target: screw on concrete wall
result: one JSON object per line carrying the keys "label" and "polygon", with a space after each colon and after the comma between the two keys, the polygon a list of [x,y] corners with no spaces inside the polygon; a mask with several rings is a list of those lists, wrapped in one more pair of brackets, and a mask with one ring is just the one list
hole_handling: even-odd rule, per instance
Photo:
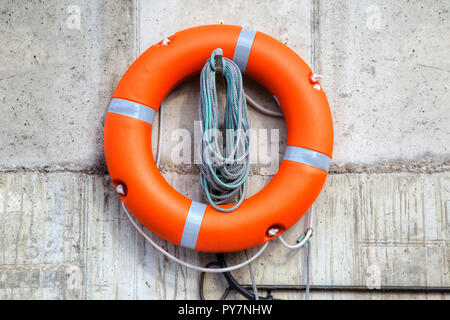
{"label": "screw on concrete wall", "polygon": [[67,14],[68,12],[69,16],[66,21],[67,28],[70,29],[75,29],[80,30],[81,28],[81,8],[77,5],[70,5],[67,9]]}
{"label": "screw on concrete wall", "polygon": [[366,284],[368,289],[379,289],[381,286],[381,274],[380,267],[377,265],[370,265],[366,270],[367,273],[366,278]]}
{"label": "screw on concrete wall", "polygon": [[371,5],[366,9],[366,13],[369,15],[366,21],[366,25],[369,30],[377,30],[381,28],[381,17],[380,10],[379,6],[375,5]]}
{"label": "screw on concrete wall", "polygon": [[126,193],[124,185],[120,184],[118,184],[116,188],[116,192],[121,195],[125,196],[126,194]]}

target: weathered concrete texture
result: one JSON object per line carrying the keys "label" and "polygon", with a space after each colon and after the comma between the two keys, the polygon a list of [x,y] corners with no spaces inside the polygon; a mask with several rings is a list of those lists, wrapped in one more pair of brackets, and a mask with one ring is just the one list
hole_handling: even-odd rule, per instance
{"label": "weathered concrete texture", "polygon": [[[66,298],[134,299],[138,298],[173,299],[197,298],[198,273],[172,263],[154,250],[133,228],[120,209],[119,200],[115,194],[108,177],[82,174],[55,173],[51,174],[1,174],[0,179],[0,299],[39,298],[59,299]],[[324,190],[313,207],[315,231],[312,248],[312,284],[371,284],[370,267],[379,271],[381,285],[450,285],[449,262],[448,216],[450,203],[450,174],[434,175],[393,174],[385,175],[348,174],[331,175]],[[275,240],[260,259],[253,264],[257,283],[302,284],[303,251],[288,251]],[[164,176],[176,189],[197,200],[199,195],[196,176],[179,176],[175,173],[169,173]],[[174,246],[154,237],[162,245],[178,256],[191,262],[202,265],[214,259],[214,255],[195,252]],[[225,286],[216,276],[207,276],[206,295],[219,296]],[[358,294],[345,295],[337,294],[313,294],[312,298],[372,298],[381,296]],[[286,237],[291,243],[303,231],[304,218],[287,233]],[[443,295],[390,295],[382,298],[450,298]],[[248,268],[234,273],[243,282],[249,282]],[[268,182],[259,176],[252,176],[250,186],[260,186]],[[278,298],[303,298],[301,293],[277,293]],[[244,259],[244,253],[226,255],[230,263]],[[260,190],[252,188],[250,195]]]}
{"label": "weathered concrete texture", "polygon": [[[424,6],[420,2],[394,1],[378,6],[367,1],[357,2],[342,1],[317,3],[301,1],[293,5],[284,1],[269,5],[251,1],[244,5],[217,3],[210,5],[195,3],[188,7],[182,6],[178,0],[158,4],[141,0],[139,4],[139,47],[140,53],[154,43],[178,30],[199,24],[216,23],[219,18],[230,24],[243,24],[247,27],[265,32],[283,41],[297,52],[319,73],[324,74],[323,84],[333,113],[335,129],[335,150],[330,172],[393,172],[406,171],[420,173],[449,171],[450,167],[450,151],[448,147],[450,139],[450,115],[449,67],[450,44],[442,41],[450,31],[449,12],[445,1],[432,2]],[[163,163],[172,163],[170,151],[180,141],[175,130],[182,128],[192,132],[193,122],[198,119],[197,110],[199,85],[197,77],[179,86],[166,100],[164,114],[165,119]],[[284,121],[264,116],[250,109],[252,128],[276,128],[280,130],[280,150],[284,149],[286,137]],[[276,108],[270,95],[262,88],[245,79],[249,94],[265,105]],[[281,18],[289,23],[288,33],[279,28]],[[193,23],[189,10],[196,10],[195,19],[199,23]],[[295,30],[296,36],[286,36]],[[304,17],[300,20],[296,13],[300,13]],[[216,8],[221,8],[218,16]]]}
{"label": "weathered concrete texture", "polygon": [[382,2],[366,1],[321,1],[319,7],[318,71],[325,76],[323,83],[334,115],[335,133],[334,171],[353,171],[359,167],[366,168],[375,164],[380,168],[403,170],[408,168],[410,160],[414,171],[414,162],[423,162],[423,166],[440,171],[442,163],[448,168],[450,161],[450,103],[449,77],[450,71],[450,43],[446,40],[450,31],[450,15],[448,1],[386,1]]}
{"label": "weathered concrete texture", "polygon": [[225,24],[238,25],[267,33],[287,44],[308,62],[310,62],[311,14],[311,1],[307,0],[291,1],[287,0],[263,1],[254,0],[248,1],[222,1],[216,0],[212,1],[192,0],[187,4],[180,0],[154,1],[138,0],[139,22],[139,48],[141,53],[150,46],[171,35],[178,31],[195,26],[218,23],[222,20]]}
{"label": "weathered concrete texture", "polygon": [[[0,175],[0,299],[95,299],[174,299],[197,298],[198,273],[176,265],[157,253],[133,228],[120,209],[120,202],[104,172],[102,132],[105,113],[112,93],[120,78],[135,57],[154,43],[184,28],[223,21],[262,31],[279,39],[292,48],[326,79],[322,82],[329,99],[335,122],[335,153],[331,171],[348,174],[330,174],[325,188],[312,209],[315,215],[312,257],[312,284],[321,284],[388,285],[450,285],[449,216],[450,202],[449,59],[449,9],[447,1],[385,1],[382,5],[373,2],[291,0],[226,2],[220,1],[134,1],[7,1],[0,8],[0,93],[2,116],[0,120],[0,171],[11,171]],[[196,166],[175,163],[173,153],[180,140],[181,128],[193,134],[193,122],[197,119],[198,77],[179,85],[165,100],[162,157],[162,172],[169,183],[188,197],[201,201]],[[303,284],[303,251],[287,251],[276,240],[254,265],[257,283]],[[284,121],[267,117],[250,110],[252,128],[279,129],[279,154],[284,150],[286,138]],[[423,295],[313,293],[312,298],[342,299],[347,298],[450,298],[441,294]],[[276,168],[261,164],[253,167],[249,182],[248,196],[258,192],[270,179]],[[202,266],[216,257],[180,248],[154,237],[156,241],[180,257]],[[269,93],[248,79],[244,79],[246,89],[255,99],[273,109],[277,107]],[[225,283],[216,276],[207,276],[206,296],[220,297]],[[292,243],[305,227],[303,219],[285,235]],[[67,19],[76,15],[73,5],[80,9],[80,29],[72,28],[74,21]],[[249,283],[248,268],[234,273],[241,281]],[[229,263],[244,260],[244,253],[227,255]],[[279,298],[303,298],[299,293],[276,293]],[[153,130],[153,142],[158,138],[157,116]],[[406,173],[377,174],[392,171],[410,171]],[[256,145],[265,145],[257,136]]]}
{"label": "weathered concrete texture", "polygon": [[[315,203],[312,210],[314,215],[314,234],[311,259],[312,269],[312,284],[334,284],[371,285],[373,278],[371,274],[375,268],[379,276],[379,285],[448,285],[450,281],[448,225],[448,217],[450,202],[450,178],[448,174],[427,176],[423,175],[398,174],[382,175],[345,175],[330,175],[324,190]],[[255,274],[258,283],[302,283],[301,272],[302,263],[297,254],[277,245],[269,251],[271,263],[258,264]],[[334,299],[353,298],[402,298],[406,295],[380,295],[356,294],[313,294],[313,298],[330,298]],[[301,220],[288,234],[292,244],[304,228]],[[423,295],[408,295],[408,298],[425,298]],[[291,298],[300,296],[291,294]]]}
{"label": "weathered concrete texture", "polygon": [[[2,62],[0,66],[0,99],[2,114],[0,121],[0,166],[2,170],[21,168],[94,170],[99,167],[104,172],[103,139],[103,120],[113,90],[123,73],[134,58],[135,31],[133,2],[124,0],[106,1],[76,1],[2,1],[0,16],[0,56]],[[78,30],[76,18],[78,8],[80,21]]]}
{"label": "weathered concrete texture", "polygon": [[[103,170],[102,132],[104,115],[112,92],[123,73],[135,57],[155,42],[181,29],[196,25],[216,23],[220,20],[265,32],[289,45],[317,71],[326,75],[323,84],[329,98],[335,121],[335,152],[331,172],[388,171],[441,172],[450,168],[449,131],[449,94],[448,84],[450,45],[443,40],[450,31],[447,1],[416,2],[390,1],[381,6],[368,1],[359,2],[343,1],[326,2],[304,1],[247,2],[193,1],[187,6],[178,1],[102,1],[85,1],[77,5],[80,10],[80,29],[69,27],[71,1],[26,2],[5,1],[1,11],[1,64],[0,95],[4,115],[1,119],[0,167],[3,171],[17,168],[57,170]],[[197,114],[196,110],[198,85],[192,80],[167,99],[166,113],[169,134],[175,128],[191,129]],[[285,139],[283,120],[270,119],[252,112],[251,120],[254,127],[280,128],[281,144]],[[264,104],[274,107],[270,95],[250,84],[249,92]],[[170,135],[165,134],[165,146],[171,148]]]}

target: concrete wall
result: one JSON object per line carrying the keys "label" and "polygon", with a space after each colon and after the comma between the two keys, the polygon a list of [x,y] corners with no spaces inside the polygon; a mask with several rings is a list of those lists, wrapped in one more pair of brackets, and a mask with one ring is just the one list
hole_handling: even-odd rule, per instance
{"label": "concrete wall", "polygon": [[[335,127],[335,153],[327,184],[312,209],[315,216],[311,263],[313,284],[369,284],[374,270],[379,273],[381,285],[449,286],[450,132],[449,56],[450,8],[447,1],[281,1],[125,1],[4,1],[0,8],[0,102],[0,295],[0,299],[174,299],[197,298],[198,273],[172,263],[155,252],[132,227],[122,212],[106,171],[103,155],[103,122],[111,94],[123,73],[136,57],[152,44],[177,31],[191,26],[216,23],[221,20],[268,33],[290,46],[318,72],[325,76],[322,83],[331,105]],[[196,200],[201,200],[195,166],[173,164],[170,155],[175,142],[170,135],[176,127],[192,130],[192,122],[197,118],[198,77],[177,87],[165,100],[162,160],[162,174],[176,189]],[[256,281],[263,284],[303,284],[303,251],[289,252],[275,240],[254,266]],[[449,298],[441,294],[427,295],[312,293],[312,299],[431,298]],[[280,153],[284,149],[286,137],[284,121],[266,117],[250,110],[251,123],[254,128],[280,128]],[[256,193],[268,182],[274,173],[271,168],[259,165],[249,179],[249,195]],[[179,248],[154,237],[158,242],[183,259],[203,265],[215,257]],[[246,89],[257,100],[272,108],[277,108],[264,88],[246,79]],[[208,276],[206,292],[209,297],[218,297],[225,288],[219,276]],[[293,242],[305,223],[302,218],[285,236]],[[277,297],[297,299],[304,297],[299,293],[277,293]],[[240,280],[249,283],[248,268],[235,273]],[[230,262],[244,259],[243,252],[229,255]],[[157,137],[157,125],[152,133]]]}

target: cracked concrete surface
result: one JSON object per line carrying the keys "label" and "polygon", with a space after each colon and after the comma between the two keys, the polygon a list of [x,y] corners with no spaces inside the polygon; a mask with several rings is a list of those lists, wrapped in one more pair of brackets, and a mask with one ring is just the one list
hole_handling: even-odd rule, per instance
{"label": "cracked concrete surface", "polygon": [[[369,268],[379,268],[381,285],[450,286],[449,222],[450,196],[450,127],[449,58],[450,7],[447,1],[352,1],[282,0],[270,1],[190,1],[188,6],[180,0],[158,1],[124,0],[20,2],[4,0],[0,9],[0,104],[2,112],[0,119],[0,299],[197,299],[197,273],[170,262],[154,251],[132,228],[120,210],[119,203],[108,177],[103,156],[103,121],[110,97],[120,78],[131,62],[150,45],[179,30],[196,25],[216,23],[220,20],[265,32],[286,43],[325,77],[322,84],[327,94],[333,114],[335,129],[334,157],[327,184],[312,209],[315,213],[312,258],[312,284],[366,284],[370,279]],[[198,77],[179,85],[165,100],[161,173],[181,193],[200,201],[196,166],[174,164],[169,154],[176,143],[171,134],[175,129],[182,128],[192,131],[193,121],[197,119]],[[303,252],[288,252],[275,241],[254,265],[257,283],[303,284]],[[426,295],[313,293],[312,299],[378,298],[449,299],[449,295],[435,294]],[[279,151],[283,152],[286,139],[284,121],[267,117],[250,110],[252,127],[279,129]],[[263,166],[253,166],[247,195],[257,193],[271,178],[274,172]],[[154,237],[162,245],[181,258],[203,265],[214,257],[174,246]],[[277,108],[269,93],[249,79],[245,79],[246,90],[257,100],[271,108]],[[224,287],[216,276],[207,277],[206,295],[219,297]],[[68,27],[73,4],[80,9],[80,29]],[[292,243],[303,230],[304,221],[300,220],[286,235]],[[282,298],[302,299],[299,293],[275,293]],[[243,282],[250,282],[247,270],[234,273]],[[243,260],[243,253],[229,256],[229,262]],[[156,124],[152,135],[158,137]]]}
{"label": "cracked concrete surface", "polygon": [[400,160],[404,162],[418,162],[425,158],[435,158],[434,164],[423,160],[423,165],[432,164],[431,170],[448,161],[450,154],[448,141],[450,141],[449,84],[450,63],[447,57],[450,52],[450,44],[443,40],[450,31],[450,20],[449,5],[444,1],[415,2],[403,1],[389,2],[389,5],[373,6],[371,1],[361,1],[356,3],[345,1],[320,2],[320,26],[319,71],[325,75],[324,83],[330,103],[333,107],[336,138],[335,142],[334,163],[340,166],[347,163],[368,164]]}
{"label": "cracked concrete surface", "polygon": [[113,89],[122,75],[134,58],[134,5],[128,1],[86,1],[80,7],[80,29],[68,27],[69,8],[73,1],[28,1],[24,4],[16,1],[3,1],[0,14],[1,31],[0,35],[2,63],[0,67],[0,99],[3,111],[0,120],[0,166],[2,170],[13,170],[17,168],[49,169],[54,170],[75,169],[104,170],[104,160],[102,148],[103,120]]}
{"label": "cracked concrete surface", "polygon": [[[65,173],[33,174],[9,174],[0,175],[0,231],[2,235],[0,243],[0,299],[36,298],[57,299],[149,299],[197,299],[198,274],[169,261],[145,242],[120,211],[120,203],[107,176]],[[380,272],[382,285],[448,285],[448,214],[450,207],[450,174],[445,173],[437,175],[417,174],[352,174],[330,175],[325,188],[313,207],[315,216],[312,258],[312,283],[317,284],[367,284],[369,266],[376,266]],[[255,275],[257,283],[301,284],[303,280],[303,252],[290,252],[275,241],[254,265]],[[201,199],[196,175],[182,175],[172,172],[163,175],[177,190],[194,199]],[[202,266],[214,258],[214,254],[198,254],[191,250],[176,247],[158,238],[153,239],[179,257]],[[315,298],[447,298],[440,294],[416,295],[320,294],[315,293]],[[213,281],[215,276],[207,276],[206,294],[210,297],[218,296],[225,289],[222,282]],[[251,176],[249,195],[257,192],[271,177]],[[292,243],[305,227],[302,219],[285,236]],[[244,253],[228,254],[230,263],[244,259]],[[300,293],[276,293],[281,298],[303,298]],[[249,283],[248,271],[234,272],[241,281]]]}

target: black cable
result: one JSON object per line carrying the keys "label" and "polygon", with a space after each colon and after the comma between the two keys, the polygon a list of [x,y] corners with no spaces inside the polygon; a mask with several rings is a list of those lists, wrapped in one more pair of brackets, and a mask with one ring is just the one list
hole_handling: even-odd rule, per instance
{"label": "black cable", "polygon": [[[255,298],[254,293],[252,293],[240,285],[238,281],[234,278],[230,272],[224,272],[223,275],[231,288],[232,288],[246,298],[250,300],[254,300]],[[223,253],[219,253],[215,256],[217,256],[218,261],[222,268],[228,267],[227,266],[224,255]],[[261,297],[262,300],[265,297]]]}
{"label": "black cable", "polygon": [[[255,300],[254,293],[249,291],[245,288],[234,278],[230,272],[224,272],[222,274],[226,280],[228,284],[229,288],[226,290],[232,289],[236,291],[246,298],[250,300]],[[207,264],[204,268],[208,268],[212,266],[217,266],[223,268],[227,267],[224,255],[223,253],[218,253],[217,256],[218,261],[214,261]],[[205,272],[201,272],[199,282],[199,295],[201,300],[205,300],[204,293],[204,288],[203,290],[204,284]],[[267,297],[258,296],[260,300],[273,300],[273,298],[269,293]],[[224,295],[222,298],[226,297]]]}
{"label": "black cable", "polygon": [[[206,300],[204,296],[204,284],[205,272],[201,272],[200,274],[199,283],[199,294],[200,300]],[[214,265],[220,267],[219,261],[218,263],[216,260],[205,265],[205,268],[209,268]]]}

